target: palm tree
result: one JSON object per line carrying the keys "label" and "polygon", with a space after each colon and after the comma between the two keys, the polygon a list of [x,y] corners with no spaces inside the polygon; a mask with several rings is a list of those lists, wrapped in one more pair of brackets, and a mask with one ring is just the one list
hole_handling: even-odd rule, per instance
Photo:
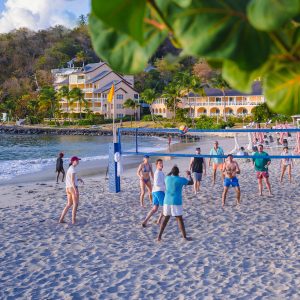
{"label": "palm tree", "polygon": [[57,95],[59,100],[61,100],[63,98],[66,100],[67,104],[67,115],[69,118],[69,109],[70,95],[70,91],[68,86],[64,85],[65,86],[62,86],[59,90]]}
{"label": "palm tree", "polygon": [[[123,107],[129,109],[134,110],[134,114],[135,114],[136,106],[136,101],[135,101],[131,99],[128,99],[124,102]],[[132,114],[130,115],[131,121],[131,128],[132,126]]]}
{"label": "palm tree", "polygon": [[166,105],[169,110],[173,109],[173,118],[175,121],[176,113],[176,109],[179,102],[181,102],[181,98],[180,100],[181,94],[181,88],[180,83],[172,81],[174,82],[170,82],[165,88],[163,92],[162,97],[166,98]]}
{"label": "palm tree", "polygon": [[[188,72],[179,72],[175,78],[175,81],[177,81],[181,89],[181,96],[183,96],[187,95],[188,99],[189,109],[189,116],[191,116],[191,107],[189,95],[191,92],[199,94],[202,96],[205,96],[205,92],[204,87],[207,84],[202,84],[200,80],[197,76],[193,75],[192,75]],[[195,109],[194,107],[194,111],[195,113]],[[193,118],[194,120],[194,116],[193,114]]]}
{"label": "palm tree", "polygon": [[87,56],[84,51],[79,51],[76,55],[75,59],[77,63],[78,62],[82,62],[82,67],[86,66],[85,65],[85,61],[87,60]]}
{"label": "palm tree", "polygon": [[224,103],[224,111],[223,118],[226,123],[227,117],[226,119],[226,114],[225,110],[226,108],[225,91],[226,90],[230,89],[230,85],[225,81],[220,73],[218,73],[211,79],[211,83],[213,87],[221,90],[222,92]]}
{"label": "palm tree", "polygon": [[80,88],[76,87],[70,91],[70,94],[71,104],[75,102],[77,102],[79,103],[79,107],[80,119],[82,119],[82,115],[81,114],[82,110],[82,106],[87,103],[87,100],[85,100],[83,91]]}
{"label": "palm tree", "polygon": [[154,115],[152,107],[153,102],[158,98],[158,95],[154,89],[151,89],[149,88],[145,90],[141,93],[141,99],[143,99],[149,106],[150,111],[152,119],[153,122],[157,122],[154,119]]}
{"label": "palm tree", "polygon": [[51,86],[45,86],[41,88],[39,96],[39,101],[41,105],[47,109],[50,109],[50,120],[54,117],[55,119],[55,113],[58,102],[57,97],[57,93],[53,87]]}

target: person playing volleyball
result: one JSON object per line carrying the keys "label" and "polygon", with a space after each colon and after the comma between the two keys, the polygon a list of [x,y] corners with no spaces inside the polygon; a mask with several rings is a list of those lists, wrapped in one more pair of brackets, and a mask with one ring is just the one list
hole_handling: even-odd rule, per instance
{"label": "person playing volleyball", "polygon": [[[221,172],[222,180],[224,180],[224,176],[222,171],[223,169],[224,158],[209,158],[208,164],[210,167],[211,163],[211,159],[213,162],[213,185],[215,184],[216,176],[216,172],[218,168]],[[219,146],[218,141],[215,141],[214,146],[210,151],[210,155],[224,155],[224,152],[222,148],[220,147]]]}

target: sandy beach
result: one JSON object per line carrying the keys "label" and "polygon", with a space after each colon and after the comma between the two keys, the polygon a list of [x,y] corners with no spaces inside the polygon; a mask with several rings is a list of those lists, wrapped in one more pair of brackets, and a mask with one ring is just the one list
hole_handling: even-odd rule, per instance
{"label": "sandy beach", "polygon": [[[160,243],[156,242],[159,227],[155,224],[156,218],[151,219],[147,228],[142,228],[141,223],[150,207],[147,197],[147,209],[139,208],[139,185],[134,169],[127,169],[122,179],[122,193],[110,194],[103,174],[85,178],[85,185],[80,187],[81,198],[78,214],[78,223],[74,227],[70,223],[70,213],[66,219],[67,224],[58,224],[58,219],[66,201],[64,185],[48,181],[38,181],[1,186],[0,205],[0,299],[7,299],[280,299],[299,299],[300,274],[299,195],[299,176],[300,164],[296,163],[294,171],[294,183],[279,184],[279,162],[274,160],[270,168],[270,178],[274,196],[258,196],[255,174],[250,164],[239,160],[242,172],[239,176],[242,194],[242,203],[239,207],[235,206],[235,191],[230,189],[225,209],[221,208],[222,183],[219,176],[216,186],[211,185],[211,169],[203,180],[200,194],[194,195],[190,186],[184,189],[184,219],[188,236],[192,237],[194,241],[184,242],[180,235],[175,219],[171,219]],[[188,166],[188,159],[165,160],[165,174],[175,162],[183,172]]]}

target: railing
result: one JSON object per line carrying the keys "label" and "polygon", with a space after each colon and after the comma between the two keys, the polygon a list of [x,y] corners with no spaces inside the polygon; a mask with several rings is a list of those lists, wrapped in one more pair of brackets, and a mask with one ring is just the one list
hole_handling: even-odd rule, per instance
{"label": "railing", "polygon": [[92,92],[96,89],[92,88],[86,88],[82,89],[83,92],[88,93],[94,93]]}
{"label": "railing", "polygon": [[[225,106],[223,105],[230,106],[246,106],[244,105],[251,106],[256,106],[265,102],[264,100],[255,101],[245,100],[222,101],[202,101],[198,98],[182,98],[181,100],[182,105],[186,108],[188,108],[194,106]],[[165,104],[165,98],[161,98],[156,100],[153,102],[153,105],[158,104],[156,105]]]}

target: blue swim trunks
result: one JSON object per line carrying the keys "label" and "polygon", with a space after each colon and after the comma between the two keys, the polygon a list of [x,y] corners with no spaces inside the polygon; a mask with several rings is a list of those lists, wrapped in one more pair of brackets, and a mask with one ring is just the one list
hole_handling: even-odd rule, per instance
{"label": "blue swim trunks", "polygon": [[153,201],[153,205],[159,206],[163,206],[164,199],[165,195],[165,192],[161,191],[156,191],[158,192],[152,192]]}
{"label": "blue swim trunks", "polygon": [[226,187],[230,187],[230,185],[233,187],[239,187],[239,182],[237,177],[232,177],[234,178],[224,178],[224,186]]}

